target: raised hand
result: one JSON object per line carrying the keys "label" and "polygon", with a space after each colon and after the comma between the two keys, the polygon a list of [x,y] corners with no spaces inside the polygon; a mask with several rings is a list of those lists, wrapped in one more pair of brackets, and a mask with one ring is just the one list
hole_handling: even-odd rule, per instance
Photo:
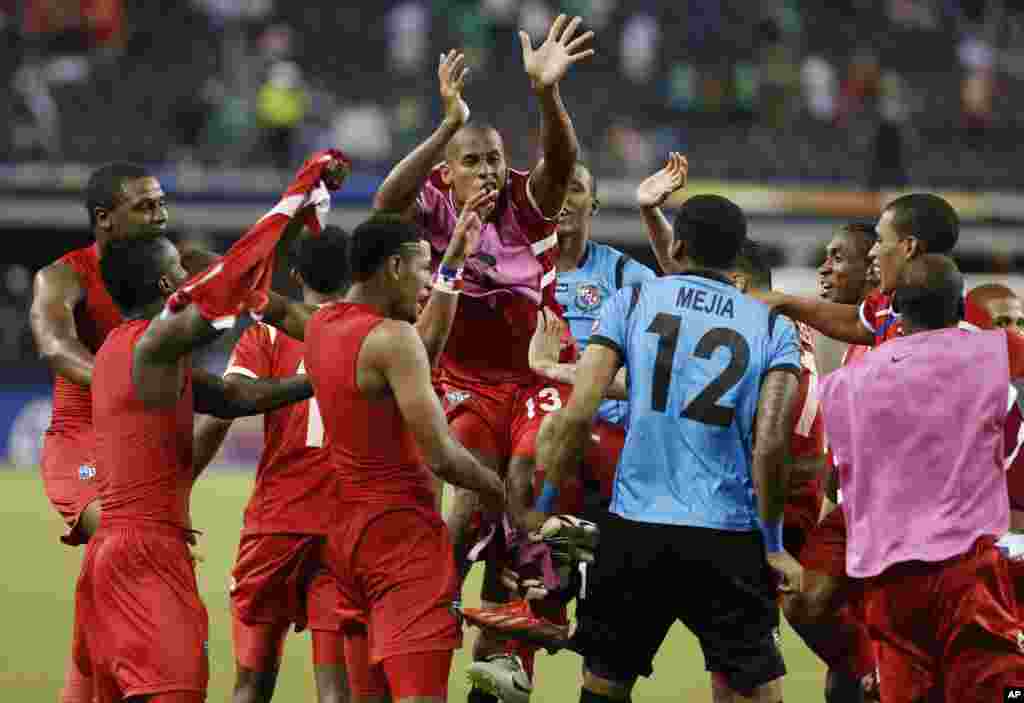
{"label": "raised hand", "polygon": [[530,367],[538,372],[558,363],[562,346],[562,336],[564,329],[564,325],[555,313],[551,312],[546,308],[542,308],[538,313],[536,329],[530,342],[528,354]]}
{"label": "raised hand", "polygon": [[438,69],[440,92],[446,120],[457,126],[465,124],[469,119],[470,111],[468,106],[462,97],[462,93],[469,70],[465,65],[465,55],[453,49],[446,54],[441,54]]}
{"label": "raised hand", "polygon": [[498,194],[497,190],[483,189],[468,199],[462,210],[454,228],[452,236],[445,254],[445,265],[462,266],[466,259],[474,254],[479,245],[483,227],[483,222],[494,207]]}
{"label": "raised hand", "polygon": [[559,15],[553,22],[545,42],[535,50],[526,31],[519,32],[522,47],[524,67],[534,89],[543,90],[557,84],[566,74],[570,66],[595,54],[593,49],[580,50],[595,35],[591,30],[574,39],[573,36],[583,19],[575,17],[566,25],[566,15]]}
{"label": "raised hand", "polygon": [[338,158],[332,158],[330,162],[324,167],[322,174],[322,179],[328,190],[333,191],[339,190],[352,171],[352,166],[350,162],[344,159]]}
{"label": "raised hand", "polygon": [[671,152],[665,166],[660,170],[647,178],[638,187],[636,193],[637,202],[640,207],[660,207],[671,193],[686,187],[688,172],[688,161],[685,156],[677,152]]}

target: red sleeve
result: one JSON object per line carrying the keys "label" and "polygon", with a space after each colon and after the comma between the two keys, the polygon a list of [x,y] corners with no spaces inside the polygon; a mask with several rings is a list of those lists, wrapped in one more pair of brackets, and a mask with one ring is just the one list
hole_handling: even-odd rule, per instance
{"label": "red sleeve", "polygon": [[262,323],[258,323],[249,326],[243,333],[236,344],[223,375],[235,373],[254,378],[268,378],[272,376],[273,348],[273,335],[270,327]]}
{"label": "red sleeve", "polygon": [[859,308],[859,312],[861,323],[867,330],[873,334],[877,334],[876,319],[880,300],[877,291],[868,295],[861,303]]}
{"label": "red sleeve", "polygon": [[1013,332],[1007,332],[1008,351],[1009,361],[1009,374],[1011,379],[1024,379],[1024,336]]}

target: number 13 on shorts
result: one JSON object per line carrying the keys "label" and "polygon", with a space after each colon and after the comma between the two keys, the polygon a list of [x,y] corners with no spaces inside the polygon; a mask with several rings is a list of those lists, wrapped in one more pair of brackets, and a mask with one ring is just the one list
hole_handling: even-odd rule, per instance
{"label": "number 13 on shorts", "polygon": [[537,415],[538,410],[544,414],[557,411],[562,408],[562,400],[561,395],[558,389],[554,387],[545,387],[536,394],[536,399],[532,396],[526,399],[527,415],[528,419],[534,419]]}

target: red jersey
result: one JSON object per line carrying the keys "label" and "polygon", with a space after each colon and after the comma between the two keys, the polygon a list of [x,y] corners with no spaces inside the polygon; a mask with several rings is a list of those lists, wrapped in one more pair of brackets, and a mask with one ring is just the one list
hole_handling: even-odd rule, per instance
{"label": "red jersey", "polygon": [[[802,369],[798,394],[794,402],[794,423],[791,435],[790,453],[793,458],[800,458],[822,456],[824,452],[824,431],[817,389],[818,375],[813,334],[812,330],[802,323],[797,322],[796,327],[799,334],[801,349],[801,363]],[[790,502],[815,504],[815,514],[820,493],[820,481],[811,479],[790,491]]]}
{"label": "red jersey", "polygon": [[876,346],[888,340],[902,335],[902,324],[900,320],[900,315],[893,310],[891,295],[883,293],[879,288],[869,294],[860,305],[859,313],[862,324],[875,336],[874,346]]}
{"label": "red jersey", "polygon": [[[333,499],[333,478],[323,452],[324,427],[320,409],[314,398],[264,414],[264,447],[256,473],[254,490],[245,511],[242,534],[294,533],[299,534],[325,534],[329,527],[331,506]],[[256,323],[247,328],[235,346],[224,375],[235,373],[252,378],[283,378],[305,373],[302,343],[263,323]]]}
{"label": "red jersey", "polygon": [[141,521],[166,523],[186,529],[190,528],[189,503],[194,478],[193,465],[193,397],[190,358],[181,359],[183,387],[175,406],[158,409],[147,409],[138,397],[132,376],[134,346],[149,326],[149,320],[131,320],[113,330],[96,355],[93,374],[93,423],[96,436],[97,466],[104,525]]}
{"label": "red jersey", "polygon": [[[538,307],[555,304],[554,288],[557,251],[557,221],[542,214],[529,191],[529,173],[509,170],[507,182],[492,215],[485,224],[478,249],[465,267],[465,286],[441,363],[446,375],[458,385],[483,381],[497,383],[530,383],[533,376],[528,364],[528,346],[535,327]],[[427,233],[436,267],[448,244],[458,216],[449,186],[442,181],[439,168],[434,170],[417,199],[417,220]]]}
{"label": "red jersey", "polygon": [[[98,351],[108,334],[123,321],[121,313],[105,288],[99,266],[98,244],[68,252],[57,261],[70,266],[78,275],[85,296],[74,309],[75,326],[77,335],[82,344],[94,354]],[[48,432],[69,432],[87,430],[92,426],[92,403],[90,389],[76,384],[57,374],[54,380],[53,409],[51,422]]]}
{"label": "red jersey", "polygon": [[435,497],[432,474],[424,465],[414,437],[407,426],[394,399],[368,400],[357,385],[358,356],[365,339],[384,318],[371,306],[339,301],[323,307],[315,313],[307,325],[305,362],[324,421],[325,444],[329,465],[335,476],[341,501],[347,503],[383,503],[396,507],[406,505],[433,509]]}

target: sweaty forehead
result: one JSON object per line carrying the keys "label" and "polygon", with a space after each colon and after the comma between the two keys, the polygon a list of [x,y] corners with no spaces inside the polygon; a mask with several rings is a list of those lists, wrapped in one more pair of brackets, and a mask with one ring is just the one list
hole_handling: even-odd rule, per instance
{"label": "sweaty forehead", "polygon": [[455,135],[449,144],[448,155],[449,159],[458,159],[470,155],[480,156],[495,151],[503,154],[503,143],[500,136],[495,130],[487,128],[464,128]]}
{"label": "sweaty forehead", "polygon": [[130,205],[143,200],[160,199],[165,195],[160,183],[155,177],[145,177],[127,180],[123,182],[121,190],[122,197],[124,202]]}

